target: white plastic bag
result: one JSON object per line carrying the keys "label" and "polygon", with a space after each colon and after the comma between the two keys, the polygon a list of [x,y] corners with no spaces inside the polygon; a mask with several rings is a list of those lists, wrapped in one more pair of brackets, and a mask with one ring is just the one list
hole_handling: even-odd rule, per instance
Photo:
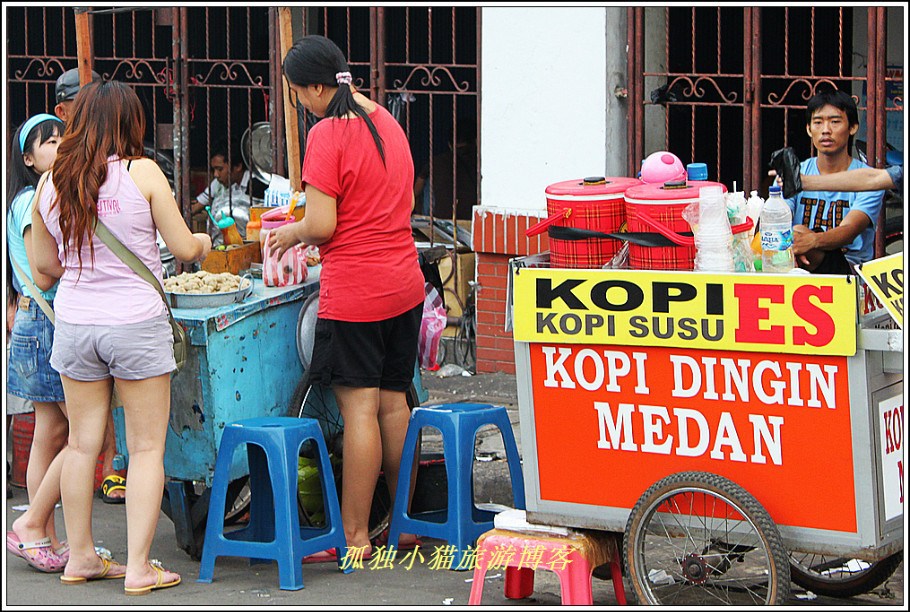
{"label": "white plastic bag", "polygon": [[419,356],[420,366],[425,369],[433,369],[438,365],[437,360],[439,344],[447,322],[447,317],[442,298],[435,287],[430,283],[425,283],[425,290],[426,295],[423,307],[423,313],[419,336]]}

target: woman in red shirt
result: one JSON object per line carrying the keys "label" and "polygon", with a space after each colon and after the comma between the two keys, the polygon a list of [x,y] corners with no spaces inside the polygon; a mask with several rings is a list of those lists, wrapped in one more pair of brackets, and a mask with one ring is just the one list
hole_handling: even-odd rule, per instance
{"label": "woman in red shirt", "polygon": [[[413,208],[414,167],[406,134],[386,109],[353,90],[348,65],[340,49],[327,38],[315,35],[299,39],[284,58],[283,70],[297,103],[321,119],[309,132],[302,171],[307,211],[302,221],[273,230],[269,236],[270,246],[281,254],[296,244],[319,245],[322,258],[319,311],[310,373],[312,383],[332,386],[345,424],[342,499],[342,517],[348,548],[364,549],[364,559],[372,553],[368,535],[369,510],[381,466],[394,499],[404,438],[410,416],[405,396],[413,377],[425,289],[409,219]],[[322,554],[313,560],[333,560],[332,554]]]}

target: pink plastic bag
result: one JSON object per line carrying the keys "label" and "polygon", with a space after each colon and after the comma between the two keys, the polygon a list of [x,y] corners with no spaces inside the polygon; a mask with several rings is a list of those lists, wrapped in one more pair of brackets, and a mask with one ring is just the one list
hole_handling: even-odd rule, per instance
{"label": "pink plastic bag", "polygon": [[266,239],[262,246],[263,268],[262,276],[264,285],[271,287],[283,287],[302,283],[306,281],[308,273],[307,264],[307,254],[306,247],[302,245],[297,245],[288,250],[279,258]]}
{"label": "pink plastic bag", "polygon": [[419,354],[420,366],[425,369],[434,369],[437,365],[438,350],[442,335],[447,323],[447,318],[442,299],[437,290],[431,283],[425,283],[426,295],[423,307],[423,313],[419,336]]}

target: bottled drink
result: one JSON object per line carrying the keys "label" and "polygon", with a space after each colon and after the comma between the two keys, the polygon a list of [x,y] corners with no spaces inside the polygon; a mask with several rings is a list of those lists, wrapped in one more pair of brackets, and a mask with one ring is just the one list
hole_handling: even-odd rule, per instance
{"label": "bottled drink", "polygon": [[781,187],[774,185],[769,188],[769,197],[765,202],[760,213],[760,228],[762,256],[762,272],[777,273],[787,273],[794,268],[794,257],[792,251],[792,213],[788,204],[781,196]]}

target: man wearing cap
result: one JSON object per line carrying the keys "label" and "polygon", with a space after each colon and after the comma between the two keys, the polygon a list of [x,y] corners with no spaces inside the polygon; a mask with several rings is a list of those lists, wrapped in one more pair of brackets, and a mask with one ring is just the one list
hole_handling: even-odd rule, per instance
{"label": "man wearing cap", "polygon": [[[102,450],[102,471],[105,476],[101,486],[101,494],[103,502],[111,504],[121,504],[125,502],[125,479],[113,470],[113,459],[116,452],[116,440],[112,413],[108,419],[108,424]],[[64,72],[57,80],[55,86],[55,97],[56,103],[54,112],[58,118],[65,122],[69,120],[74,99],[81,88],[78,68],[74,68]],[[100,80],[100,75],[92,70],[92,81]]]}
{"label": "man wearing cap", "polygon": [[[55,115],[65,122],[69,119],[70,111],[74,98],[81,88],[78,68],[74,68],[64,72],[57,80],[55,86],[55,95],[56,105],[54,109]],[[93,70],[92,73],[92,81],[100,80],[100,75]]]}

